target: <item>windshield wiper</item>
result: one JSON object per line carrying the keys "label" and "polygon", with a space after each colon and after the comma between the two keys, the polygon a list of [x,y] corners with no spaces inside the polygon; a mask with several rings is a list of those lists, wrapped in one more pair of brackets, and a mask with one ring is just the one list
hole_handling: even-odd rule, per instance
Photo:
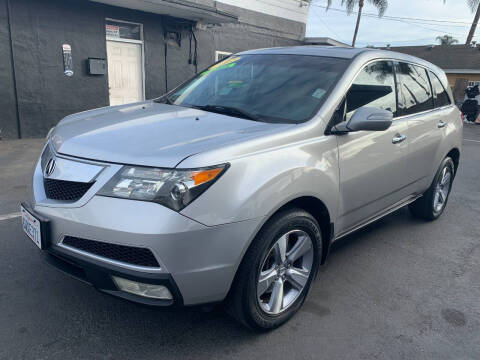
{"label": "windshield wiper", "polygon": [[161,98],[154,100],[155,102],[162,103],[170,105],[174,105],[174,103],[167,97],[163,97],[165,98]]}
{"label": "windshield wiper", "polygon": [[191,107],[205,111],[218,113],[227,115],[231,115],[240,117],[251,120],[258,121],[262,120],[256,115],[250,113],[246,111],[235,107],[218,105],[192,105]]}

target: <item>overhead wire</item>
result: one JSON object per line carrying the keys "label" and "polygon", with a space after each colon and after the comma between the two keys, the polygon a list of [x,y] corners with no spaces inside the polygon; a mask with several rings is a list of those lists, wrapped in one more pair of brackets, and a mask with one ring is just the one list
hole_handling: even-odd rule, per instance
{"label": "overhead wire", "polygon": [[[371,13],[362,13],[362,16],[379,20],[394,21],[401,22],[406,24],[415,26],[426,30],[433,31],[437,33],[445,33],[449,35],[456,36],[465,36],[466,34],[462,33],[458,33],[452,32],[443,28],[433,28],[429,26],[438,26],[437,24],[433,24],[430,22],[435,22],[448,23],[449,21],[429,19],[411,18],[405,17],[379,16],[375,14]],[[326,9],[333,11],[340,12],[348,14],[357,14],[359,13],[354,11],[350,12],[347,10],[324,6],[315,3],[311,3],[310,6]],[[455,25],[446,25],[452,27],[459,27],[461,26]],[[320,16],[315,11],[314,10],[315,15]],[[459,23],[459,21],[452,21],[455,23]],[[476,35],[473,37],[478,37],[480,35]],[[322,23],[326,23],[323,20],[322,18]],[[466,27],[468,25],[463,26],[460,27]],[[428,26],[423,26],[425,25],[430,25]]]}

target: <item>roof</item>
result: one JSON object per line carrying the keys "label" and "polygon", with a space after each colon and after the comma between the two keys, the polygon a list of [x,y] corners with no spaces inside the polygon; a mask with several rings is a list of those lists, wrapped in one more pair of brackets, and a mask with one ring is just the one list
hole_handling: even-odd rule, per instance
{"label": "roof", "polygon": [[427,62],[423,59],[402,53],[372,48],[357,48],[338,46],[305,45],[301,46],[281,47],[250,50],[239,53],[243,55],[248,54],[273,54],[296,55],[305,55],[329,57],[352,59],[361,54],[363,58],[367,60],[379,58],[389,58],[408,61],[432,67],[432,64]]}
{"label": "roof", "polygon": [[354,61],[358,61],[358,64],[363,64],[371,60],[380,59],[392,59],[400,61],[405,61],[415,63],[419,65],[427,67],[443,78],[446,79],[443,71],[436,65],[423,59],[403,53],[373,48],[359,48],[332,46],[304,45],[304,46],[281,47],[250,50],[238,53],[237,55],[271,54],[274,55],[302,55],[328,57],[348,59]]}
{"label": "roof", "polygon": [[215,1],[209,0],[185,0],[181,1],[171,0],[89,0],[91,1],[119,7],[128,8],[153,13],[167,15],[174,17],[203,22],[212,23],[221,23],[238,22],[238,16],[218,9]]}
{"label": "roof", "polygon": [[274,54],[297,55],[305,55],[320,56],[341,58],[350,59],[363,52],[373,50],[362,48],[350,48],[335,46],[304,45],[306,46],[301,46],[281,47],[250,50],[242,52],[238,54]]}
{"label": "roof", "polygon": [[334,46],[347,47],[351,47],[351,46],[345,43],[339,41],[332,38],[326,37],[306,37],[304,41],[305,44],[310,45],[327,45]]}
{"label": "roof", "polygon": [[434,64],[441,68],[448,73],[474,73],[480,71],[480,48],[467,45],[426,45],[422,46],[410,46],[398,47],[382,48],[411,55],[421,58]]}

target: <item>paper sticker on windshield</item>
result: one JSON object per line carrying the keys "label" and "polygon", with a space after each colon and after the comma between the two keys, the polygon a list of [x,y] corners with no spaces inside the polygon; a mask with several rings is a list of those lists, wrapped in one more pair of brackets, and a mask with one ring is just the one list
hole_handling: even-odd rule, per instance
{"label": "paper sticker on windshield", "polygon": [[320,99],[324,96],[326,92],[325,90],[321,88],[317,88],[312,95],[312,97],[314,97],[318,99]]}
{"label": "paper sticker on windshield", "polygon": [[242,80],[232,80],[228,81],[228,86],[231,88],[238,88],[243,86],[244,84]]}

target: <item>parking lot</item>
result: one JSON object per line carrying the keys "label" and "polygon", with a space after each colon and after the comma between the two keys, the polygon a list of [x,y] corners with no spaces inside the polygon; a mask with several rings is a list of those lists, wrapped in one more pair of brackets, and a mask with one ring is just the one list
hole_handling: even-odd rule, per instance
{"label": "parking lot", "polygon": [[337,243],[321,271],[303,308],[292,320],[278,330],[263,334],[254,334],[240,326],[218,307],[208,312],[200,308],[159,309],[140,306],[96,292],[92,287],[72,279],[52,268],[44,262],[39,250],[22,232],[17,214],[19,202],[27,198],[27,185],[31,169],[43,143],[39,140],[0,141],[0,347],[0,359],[318,359],[480,359],[480,126],[469,125],[464,128],[464,141],[460,167],[447,208],[442,218],[435,222],[426,222],[413,218],[405,208],[398,211]]}

